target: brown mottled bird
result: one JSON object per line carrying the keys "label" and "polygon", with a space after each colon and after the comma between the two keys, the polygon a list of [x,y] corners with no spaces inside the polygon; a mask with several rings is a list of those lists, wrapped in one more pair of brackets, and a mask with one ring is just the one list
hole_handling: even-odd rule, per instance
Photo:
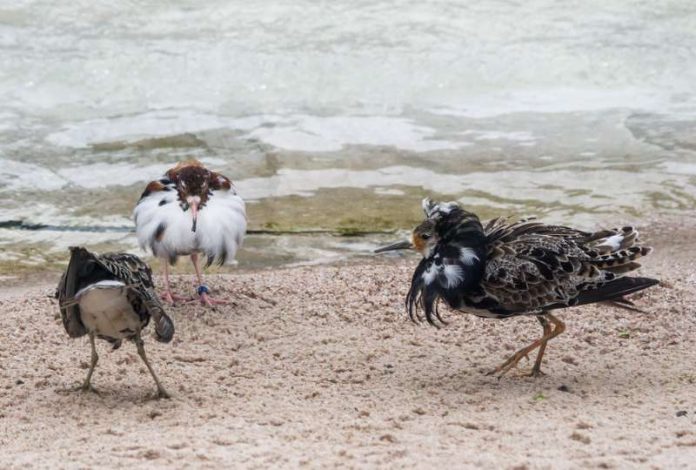
{"label": "brown mottled bird", "polygon": [[237,250],[242,244],[247,224],[244,200],[238,196],[230,179],[206,168],[197,159],[179,163],[165,173],[163,177],[148,184],[134,210],[137,238],[142,249],[150,249],[155,256],[163,259],[165,288],[162,298],[171,303],[180,300],[191,300],[191,297],[175,295],[170,288],[168,264],[174,264],[180,255],[190,255],[196,273],[198,284],[197,293],[202,304],[212,306],[226,301],[211,299],[208,287],[204,284],[198,261],[199,252],[206,257],[208,266],[214,263],[223,264],[234,261]]}
{"label": "brown mottled bird", "polygon": [[475,214],[465,211],[456,203],[438,203],[425,199],[422,205],[427,218],[413,230],[412,239],[380,248],[377,252],[401,249],[413,249],[422,254],[423,258],[414,272],[406,303],[410,317],[415,321],[421,321],[420,310],[430,324],[444,323],[437,307],[441,300],[453,309],[483,317],[498,319],[524,315],[536,317],[543,329],[542,337],[514,354],[491,373],[501,376],[517,365],[520,360],[538,348],[538,353],[530,375],[541,375],[541,363],[548,341],[562,333],[566,325],[550,312],[558,309],[598,302],[612,302],[618,305],[633,305],[623,297],[659,283],[657,279],[623,276],[641,266],[637,259],[650,253],[651,248],[640,245],[637,231],[631,227],[590,232],[528,220],[512,222],[502,218],[495,219],[483,226]]}
{"label": "brown mottled bird", "polygon": [[95,336],[108,341],[117,349],[124,339],[132,340],[156,383],[159,397],[168,397],[146,356],[142,338],[142,331],[152,318],[157,341],[168,343],[174,336],[174,324],[165,312],[154,291],[150,268],[138,256],[122,253],[94,254],[81,247],[70,247],[71,256],[68,266],[59,283],[56,294],[64,327],[71,338],[89,335],[92,354],[89,372],[81,389],[94,391],[91,384],[91,378],[98,360],[95,344]]}

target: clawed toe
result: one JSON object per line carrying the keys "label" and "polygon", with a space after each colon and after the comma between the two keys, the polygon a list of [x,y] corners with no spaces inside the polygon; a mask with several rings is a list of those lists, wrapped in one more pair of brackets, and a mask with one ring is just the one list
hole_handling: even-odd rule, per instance
{"label": "clawed toe", "polygon": [[538,369],[533,369],[529,372],[528,376],[537,378],[547,375],[542,370]]}
{"label": "clawed toe", "polygon": [[209,296],[207,293],[203,292],[200,296],[200,303],[205,306],[207,306],[213,308],[217,305],[225,305],[229,303],[227,300],[215,299]]}
{"label": "clawed toe", "polygon": [[503,364],[485,374],[488,376],[497,375],[498,380],[506,374],[512,369],[516,367],[519,362],[523,358],[527,358],[529,361],[528,351],[522,350],[508,358]]}
{"label": "clawed toe", "polygon": [[101,393],[90,384],[82,384],[72,389],[73,391],[83,393],[92,393],[98,396],[101,396]]}
{"label": "clawed toe", "polygon": [[171,305],[175,305],[178,302],[188,302],[194,299],[190,297],[180,296],[170,291],[165,291],[160,296],[162,300]]}
{"label": "clawed toe", "polygon": [[151,398],[155,400],[165,399],[169,399],[172,397],[171,396],[167,391],[162,388],[163,389],[158,389],[157,393]]}

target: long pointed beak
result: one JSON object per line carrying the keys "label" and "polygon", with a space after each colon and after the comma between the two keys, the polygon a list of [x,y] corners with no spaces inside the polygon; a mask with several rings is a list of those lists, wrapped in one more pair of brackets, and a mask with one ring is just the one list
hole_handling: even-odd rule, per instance
{"label": "long pointed beak", "polygon": [[192,213],[192,217],[193,221],[191,230],[195,233],[197,225],[198,209],[198,203],[194,202],[190,202],[190,206]]}
{"label": "long pointed beak", "polygon": [[401,241],[376,249],[373,253],[379,253],[396,250],[411,249],[413,248],[413,244],[409,241]]}

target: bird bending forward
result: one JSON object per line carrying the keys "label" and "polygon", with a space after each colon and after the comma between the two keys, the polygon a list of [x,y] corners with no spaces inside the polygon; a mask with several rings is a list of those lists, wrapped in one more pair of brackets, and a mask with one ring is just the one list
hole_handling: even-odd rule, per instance
{"label": "bird bending forward", "polygon": [[137,256],[124,253],[112,253],[96,255],[80,247],[70,247],[71,257],[66,271],[62,276],[56,292],[63,324],[69,336],[74,338],[89,335],[91,350],[91,366],[81,389],[94,391],[90,380],[98,360],[95,344],[95,336],[109,341],[115,349],[120,348],[123,339],[133,340],[139,355],[146,365],[156,384],[159,397],[165,398],[169,397],[147,359],[141,333],[152,317],[157,341],[168,343],[174,335],[174,324],[165,312],[154,291],[150,268]]}
{"label": "bird bending forward", "polygon": [[438,203],[425,199],[422,205],[427,218],[414,229],[411,240],[397,243],[375,250],[379,252],[400,249],[415,249],[423,256],[413,275],[410,289],[406,298],[406,306],[412,321],[422,321],[421,310],[429,324],[444,323],[438,310],[438,301],[443,301],[451,308],[482,317],[498,319],[522,315],[535,315],[543,329],[542,337],[514,354],[491,373],[502,376],[535,349],[539,350],[530,375],[541,375],[541,363],[548,341],[565,331],[565,325],[551,311],[573,306],[607,301],[622,305],[631,304],[624,296],[658,284],[658,280],[640,277],[626,277],[622,275],[641,267],[635,260],[650,253],[651,248],[639,245],[637,232],[631,227],[589,233],[568,227],[548,225],[532,220],[512,222],[502,218],[492,220],[484,228],[475,214],[465,211],[456,203]]}
{"label": "bird bending forward", "polygon": [[209,295],[209,288],[204,284],[198,261],[199,252],[206,256],[206,266],[216,263],[221,265],[234,260],[238,248],[242,245],[247,223],[244,201],[237,194],[230,179],[218,173],[209,170],[196,160],[179,163],[165,173],[163,177],[148,184],[134,210],[137,238],[142,249],[150,249],[155,256],[163,259],[165,288],[162,298],[172,304],[177,300],[191,300],[191,298],[178,296],[172,292],[169,281],[168,263],[173,265],[180,255],[190,255],[196,273],[198,284],[197,293],[202,304],[210,306],[224,301],[212,299]]}

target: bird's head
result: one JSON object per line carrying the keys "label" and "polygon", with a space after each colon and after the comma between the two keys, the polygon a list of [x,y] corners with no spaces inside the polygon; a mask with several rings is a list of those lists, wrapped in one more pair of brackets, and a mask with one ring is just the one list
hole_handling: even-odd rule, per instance
{"label": "bird's head", "polygon": [[374,253],[380,253],[388,251],[407,249],[411,249],[417,251],[425,258],[430,256],[440,240],[439,234],[436,228],[437,222],[442,219],[443,215],[447,215],[460,207],[455,203],[438,203],[433,201],[426,197],[422,202],[422,206],[426,219],[413,230],[411,236],[411,240],[400,241],[377,249]]}
{"label": "bird's head", "polygon": [[435,223],[433,220],[427,219],[417,226],[413,231],[411,237],[411,242],[413,249],[421,254],[425,258],[429,257],[439,242],[439,236],[435,229]]}
{"label": "bird's head", "polygon": [[436,202],[426,198],[421,202],[426,219],[412,230],[411,240],[401,241],[379,248],[374,252],[379,253],[396,250],[411,249],[418,252],[425,258],[429,258],[434,252],[438,244],[442,241],[443,237],[450,239],[452,234],[452,230],[473,224],[473,230],[465,230],[482,236],[483,232],[476,216],[463,210],[457,202]]}
{"label": "bird's head", "polygon": [[199,210],[204,207],[207,202],[210,195],[211,172],[199,164],[190,164],[175,169],[172,179],[175,183],[180,205],[184,211],[191,209],[192,216],[193,220],[192,231],[196,231],[197,220]]}
{"label": "bird's head", "polygon": [[413,229],[410,240],[403,240],[377,249],[374,253],[380,253],[389,251],[409,249],[419,252],[424,257],[428,257],[436,246],[439,240],[438,234],[435,229],[435,221],[427,219]]}

